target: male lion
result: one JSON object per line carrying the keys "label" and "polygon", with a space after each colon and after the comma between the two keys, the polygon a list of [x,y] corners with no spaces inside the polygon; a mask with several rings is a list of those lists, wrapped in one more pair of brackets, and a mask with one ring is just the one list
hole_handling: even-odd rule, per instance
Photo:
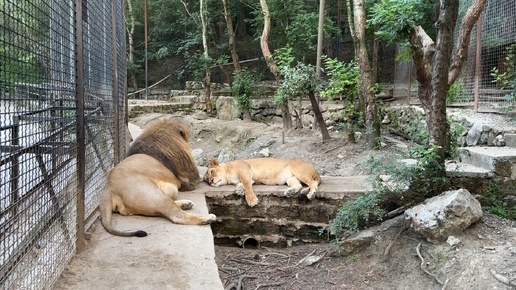
{"label": "male lion", "polygon": [[125,232],[114,229],[112,225],[112,211],[118,212],[123,215],[130,215],[163,216],[175,223],[182,224],[208,224],[216,220],[216,216],[212,214],[205,215],[191,214],[184,211],[192,208],[193,204],[190,200],[177,200],[179,190],[193,190],[201,180],[199,173],[194,161],[189,144],[190,131],[187,125],[175,119],[165,119],[156,122],[150,126],[134,141],[129,150],[128,156],[108,173],[105,187],[100,202],[101,223],[109,233],[119,236],[135,236],[142,237],[148,234],[144,231]]}
{"label": "male lion", "polygon": [[[289,196],[294,193],[300,192],[301,195],[306,195],[308,199],[313,199],[317,192],[318,186],[321,182],[320,176],[316,169],[309,163],[302,160],[296,159],[260,158],[255,159],[237,160],[224,163],[219,163],[217,159],[212,159],[204,176],[204,180],[212,186],[217,187],[221,185],[232,184],[236,185],[236,194],[244,194],[248,205],[252,207],[258,203],[258,199],[253,191],[252,184],[279,185],[287,184],[289,187],[283,194]],[[302,184],[308,185],[308,188],[302,189]]]}

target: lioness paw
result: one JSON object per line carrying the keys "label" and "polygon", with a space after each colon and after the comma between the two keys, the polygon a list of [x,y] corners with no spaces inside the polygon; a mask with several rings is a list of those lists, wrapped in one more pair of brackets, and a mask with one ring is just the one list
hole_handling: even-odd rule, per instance
{"label": "lioness paw", "polygon": [[246,198],[247,204],[251,207],[253,207],[258,204],[259,201],[257,197],[252,197],[254,198]]}
{"label": "lioness paw", "polygon": [[237,185],[236,183],[235,193],[238,195],[245,195],[245,189],[242,183],[238,183]]}
{"label": "lioness paw", "polygon": [[307,197],[309,200],[314,199],[317,193],[317,191],[315,190],[313,191],[308,193]]}
{"label": "lioness paw", "polygon": [[216,215],[212,214],[208,214],[205,219],[202,220],[201,224],[203,225],[207,224],[211,224],[212,222],[216,220]]}
{"label": "lioness paw", "polygon": [[295,193],[296,193],[296,189],[294,188],[288,188],[286,191],[285,189],[284,196],[290,196]]}

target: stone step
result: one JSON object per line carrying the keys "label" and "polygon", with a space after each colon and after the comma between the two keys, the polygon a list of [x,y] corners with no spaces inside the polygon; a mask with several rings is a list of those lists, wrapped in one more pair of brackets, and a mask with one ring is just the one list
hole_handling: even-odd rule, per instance
{"label": "stone step", "polygon": [[509,133],[505,133],[504,136],[505,146],[508,147],[515,147],[516,149],[516,134]]}
{"label": "stone step", "polygon": [[[294,195],[286,198],[283,194],[288,186],[276,186],[254,185],[253,188],[259,200],[257,206],[249,207],[246,203],[244,197],[236,194],[234,185],[228,185],[215,188],[203,183],[199,184],[198,190],[205,193],[206,199],[210,212],[217,215],[217,220],[212,225],[212,229],[216,243],[223,245],[239,245],[247,239],[252,238],[262,245],[267,246],[278,246],[282,247],[305,243],[322,242],[328,239],[327,228],[343,202],[355,199],[372,188],[367,181],[368,176],[355,176],[337,177],[323,176],[316,199],[310,200]],[[200,168],[201,174],[206,168]]]}
{"label": "stone step", "polygon": [[477,178],[488,178],[493,177],[494,173],[493,171],[488,169],[461,162],[447,162],[446,167],[447,177],[454,177]]}
{"label": "stone step", "polygon": [[496,175],[502,177],[509,177],[513,178],[516,177],[516,148],[510,147],[464,147],[459,149],[460,155],[463,163],[469,164],[478,167],[491,171]]}
{"label": "stone step", "polygon": [[180,112],[189,113],[193,111],[194,107],[192,103],[184,103],[165,101],[141,101],[135,102],[131,101],[128,106],[129,110],[129,118],[133,118],[146,113],[159,113],[170,114]]}
{"label": "stone step", "polygon": [[201,99],[201,97],[196,95],[177,95],[171,97],[170,101],[176,103],[185,103],[194,104],[200,101]]}

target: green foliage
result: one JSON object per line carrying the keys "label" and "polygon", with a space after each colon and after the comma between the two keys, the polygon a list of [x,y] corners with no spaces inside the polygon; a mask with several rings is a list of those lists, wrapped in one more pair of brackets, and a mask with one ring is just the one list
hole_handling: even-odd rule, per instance
{"label": "green foliage", "polygon": [[328,81],[324,88],[321,92],[321,96],[327,97],[328,99],[332,99],[338,96],[343,96],[353,101],[360,91],[360,69],[357,63],[353,61],[346,63],[340,61],[336,59],[329,58],[328,56],[323,56],[325,71],[328,77]]}
{"label": "green foliage", "polygon": [[462,79],[459,79],[452,84],[447,92],[446,97],[446,105],[450,104],[454,102],[458,99],[458,97],[464,94],[466,89],[464,83]]}
{"label": "green foliage", "polygon": [[331,230],[338,238],[358,231],[360,227],[365,226],[374,221],[382,221],[388,211],[401,207],[419,203],[426,198],[439,194],[448,187],[448,179],[439,174],[444,170],[439,162],[437,146],[428,147],[417,145],[413,145],[410,150],[410,156],[417,161],[413,164],[388,161],[382,156],[378,157],[370,156],[364,165],[369,176],[372,188],[370,191],[354,200],[344,203],[336,215],[331,226]]}
{"label": "green foliage", "polygon": [[321,91],[321,96],[325,97],[331,100],[337,97],[341,98],[344,106],[340,116],[343,122],[338,124],[339,127],[347,132],[348,138],[354,138],[354,128],[360,125],[363,120],[363,115],[358,108],[358,96],[360,92],[360,69],[357,63],[353,61],[345,63],[338,60],[323,56],[323,60],[326,74],[328,76],[328,80]]}
{"label": "green foliage", "polygon": [[448,116],[449,129],[448,131],[450,142],[446,152],[446,156],[453,159],[457,157],[458,156],[458,152],[457,150],[459,146],[460,145],[458,141],[460,136],[462,136],[466,129],[466,124],[465,126],[466,120],[464,119],[458,119],[452,116],[450,116],[449,118]]}
{"label": "green foliage", "polygon": [[502,193],[499,187],[496,183],[490,183],[488,191],[479,197],[479,201],[483,204],[483,209],[488,212],[503,218],[512,220],[516,220],[516,206],[510,206],[506,198],[507,196]]}
{"label": "green foliage", "polygon": [[[48,8],[41,0],[31,1],[7,1],[1,0],[0,5],[4,11],[8,11],[8,17],[0,18],[0,26],[3,32],[0,36],[0,83],[2,84],[4,91],[10,91],[13,85],[18,82],[37,83],[44,82],[46,77],[43,65],[45,59],[49,58],[49,30],[47,23],[49,13]],[[39,12],[30,14],[30,10]]]}
{"label": "green foliage", "polygon": [[389,43],[406,43],[407,37],[410,31],[420,24],[425,30],[430,31],[431,26],[434,21],[435,7],[435,1],[427,0],[381,0],[375,3],[369,12],[367,23],[368,26],[380,25],[380,29],[375,33],[381,38]]}
{"label": "green foliage", "polygon": [[491,74],[494,78],[493,82],[498,82],[502,84],[502,89],[507,89],[513,91],[505,97],[509,99],[516,99],[516,44],[513,44],[507,48],[507,54],[505,58],[504,65],[506,67],[506,71],[504,73],[500,73],[497,67],[495,67],[491,70]]}
{"label": "green foliage", "polygon": [[256,78],[256,74],[250,71],[245,68],[243,68],[241,72],[234,71],[233,76],[233,81],[231,85],[231,90],[237,101],[237,107],[240,113],[241,112],[246,109],[252,109],[252,102],[251,98],[252,94],[252,86]]}
{"label": "green foliage", "polygon": [[315,67],[312,65],[307,65],[303,63],[298,63],[295,67],[281,66],[281,74],[283,78],[274,98],[275,102],[282,105],[284,98],[291,99],[308,95],[309,92],[318,90],[320,85],[319,77],[315,74]]}
{"label": "green foliage", "polygon": [[280,68],[286,67],[290,67],[293,62],[294,62],[295,58],[293,55],[292,50],[293,50],[291,46],[287,45],[287,46],[275,50],[273,56],[277,66]]}
{"label": "green foliage", "polygon": [[[316,52],[318,25],[318,6],[316,2],[301,0],[267,0],[272,27],[271,31],[270,38],[274,40],[274,46],[279,47],[290,45],[293,54],[296,60],[300,61],[315,60]],[[263,30],[263,15],[260,6],[259,1],[253,0],[244,0],[243,2],[254,10],[252,13],[254,17],[247,20],[254,29],[256,38],[260,37]],[[337,36],[340,32],[331,17],[326,17],[324,24],[324,34],[323,42],[327,43],[333,38]],[[328,11],[334,13],[336,8]]]}

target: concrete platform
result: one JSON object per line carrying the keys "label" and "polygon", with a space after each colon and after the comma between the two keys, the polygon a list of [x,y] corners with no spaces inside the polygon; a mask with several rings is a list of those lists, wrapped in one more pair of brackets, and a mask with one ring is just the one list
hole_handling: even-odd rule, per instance
{"label": "concrete platform", "polygon": [[[149,236],[143,238],[129,237],[118,237],[107,233],[97,220],[86,250],[76,256],[55,285],[54,289],[94,290],[111,289],[214,289],[224,289],[218,274],[218,268],[215,262],[215,256],[213,238],[210,226],[194,226],[174,224],[165,218],[136,216],[125,217],[115,214],[114,221],[117,228],[130,230],[139,229],[147,231]],[[180,192],[180,198],[194,201],[194,208],[189,212],[200,213],[208,213],[204,195],[200,191]]]}

